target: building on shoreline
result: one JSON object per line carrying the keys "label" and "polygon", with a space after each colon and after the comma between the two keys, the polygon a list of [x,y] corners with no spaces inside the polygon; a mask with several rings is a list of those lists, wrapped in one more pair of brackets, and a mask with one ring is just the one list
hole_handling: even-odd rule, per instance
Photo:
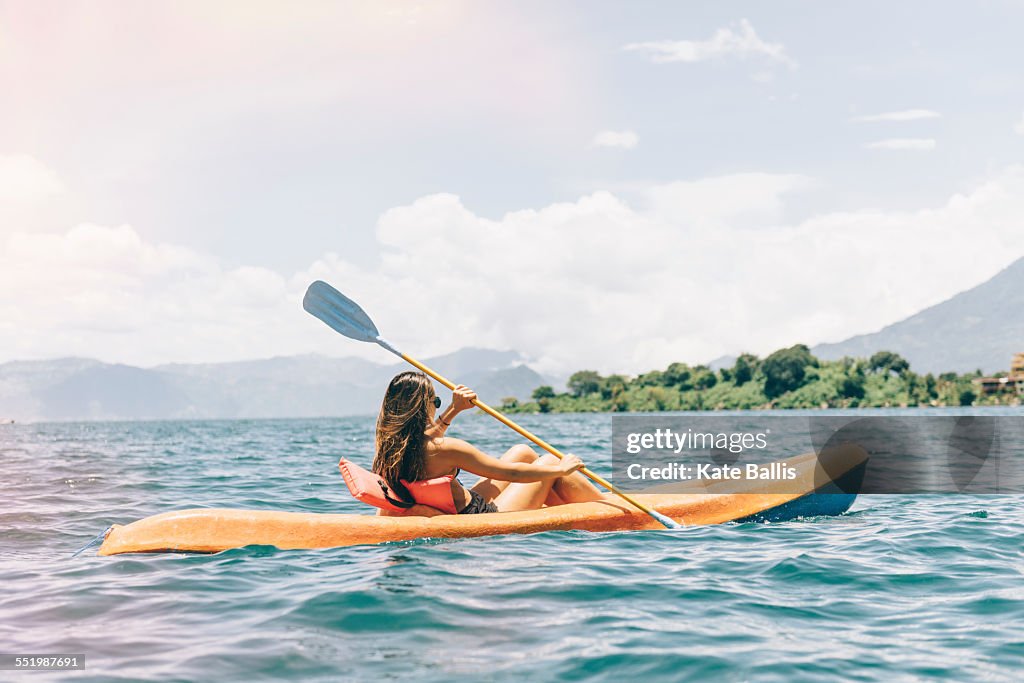
{"label": "building on shoreline", "polygon": [[979,386],[982,395],[988,395],[1004,393],[1016,393],[1024,396],[1024,353],[1017,353],[1013,358],[1009,375],[1002,377],[982,377],[972,381]]}

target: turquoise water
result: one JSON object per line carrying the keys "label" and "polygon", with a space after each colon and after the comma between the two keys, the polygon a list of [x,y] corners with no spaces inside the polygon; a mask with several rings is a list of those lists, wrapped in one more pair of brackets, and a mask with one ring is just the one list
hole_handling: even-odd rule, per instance
{"label": "turquoise water", "polygon": [[[182,681],[339,680],[682,680],[915,680],[923,678],[1016,680],[1024,664],[1024,500],[1020,497],[862,496],[849,515],[776,524],[734,524],[683,530],[598,534],[570,532],[306,551],[253,547],[211,555],[96,556],[92,550],[72,560],[69,555],[106,527],[166,510],[197,506],[223,506],[317,512],[365,512],[349,498],[335,466],[340,454],[366,463],[371,451],[373,421],[367,418],[313,420],[47,424],[0,426],[0,585],[0,651],[8,653],[86,653],[87,670],[70,674],[0,672],[0,680],[178,680]],[[608,471],[610,420],[607,415],[527,417],[528,427],[578,455],[598,471]],[[517,442],[507,430],[481,416],[462,416],[453,431],[494,453]]]}

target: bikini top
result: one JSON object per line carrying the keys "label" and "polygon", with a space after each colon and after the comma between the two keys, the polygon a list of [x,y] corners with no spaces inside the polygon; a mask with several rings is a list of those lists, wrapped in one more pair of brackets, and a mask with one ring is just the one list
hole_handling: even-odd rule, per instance
{"label": "bikini top", "polygon": [[[391,493],[389,487],[382,477],[342,458],[339,463],[339,468],[351,493],[356,499],[379,508],[391,511],[401,511],[413,506]],[[448,514],[458,514],[452,493],[451,484],[461,471],[457,468],[454,473],[430,479],[413,482],[402,481],[416,503],[436,508]]]}

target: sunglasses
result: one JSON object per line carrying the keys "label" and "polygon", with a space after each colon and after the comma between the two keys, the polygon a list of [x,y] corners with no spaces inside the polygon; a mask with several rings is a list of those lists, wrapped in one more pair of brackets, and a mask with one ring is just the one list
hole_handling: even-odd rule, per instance
{"label": "sunglasses", "polygon": [[433,404],[435,408],[435,409],[439,409],[442,405],[442,401],[439,397],[435,396],[433,399]]}

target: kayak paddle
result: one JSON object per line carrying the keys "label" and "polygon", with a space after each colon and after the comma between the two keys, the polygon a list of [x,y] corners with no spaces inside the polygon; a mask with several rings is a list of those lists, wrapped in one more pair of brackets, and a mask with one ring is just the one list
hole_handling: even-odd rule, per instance
{"label": "kayak paddle", "polygon": [[[401,352],[380,336],[376,326],[360,306],[328,284],[318,280],[309,286],[303,300],[303,308],[342,335],[358,341],[375,343],[409,363],[449,389],[454,390],[456,385],[410,356]],[[608,481],[584,467],[578,470],[591,480],[617,495],[670,529],[682,529],[681,525],[670,518],[640,503],[614,486]],[[566,457],[559,450],[512,421],[503,414],[477,398],[473,403],[483,411],[498,420],[535,444],[560,459]]]}

